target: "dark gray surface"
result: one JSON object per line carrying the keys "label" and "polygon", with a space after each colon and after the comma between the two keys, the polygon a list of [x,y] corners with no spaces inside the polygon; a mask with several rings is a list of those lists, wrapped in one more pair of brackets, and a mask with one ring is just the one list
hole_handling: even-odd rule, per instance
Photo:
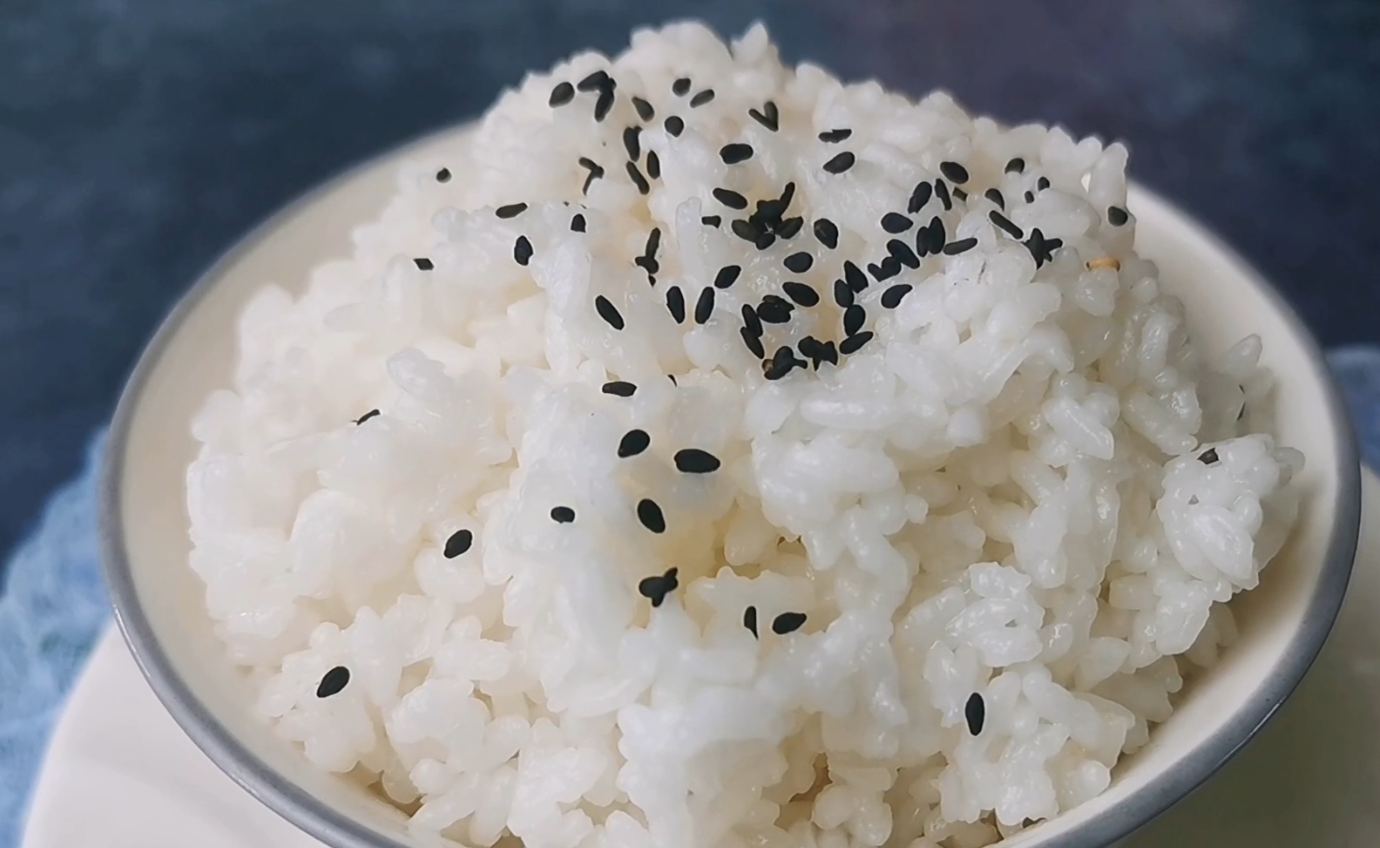
{"label": "dark gray surface", "polygon": [[1044,119],[1131,143],[1133,173],[1208,221],[1279,284],[1324,343],[1380,339],[1377,222],[1367,192],[1380,186],[1380,6],[1375,0],[793,0],[690,2],[615,0],[8,0],[0,5],[0,364],[0,551],[10,548],[52,486],[78,468],[81,441],[109,416],[124,376],[160,317],[200,270],[259,218],[334,171],[422,131],[475,114],[524,73],[587,45],[616,51],[633,25],[695,15],[730,33],[759,17],[769,24],[789,59],[811,59],[853,79],[872,76],[908,93],[948,87],[971,107],[1010,120]]}

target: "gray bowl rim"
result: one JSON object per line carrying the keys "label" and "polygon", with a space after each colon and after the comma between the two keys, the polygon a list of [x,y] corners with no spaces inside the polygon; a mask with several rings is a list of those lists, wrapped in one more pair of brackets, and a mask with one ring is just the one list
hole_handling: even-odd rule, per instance
{"label": "gray bowl rim", "polygon": [[[332,848],[410,848],[343,814],[286,779],[250,751],[216,719],[181,678],[159,644],[137,592],[124,542],[120,497],[125,453],[133,417],[148,379],[183,322],[231,266],[281,224],[346,181],[471,124],[466,121],[419,136],[349,168],[300,195],[264,220],[224,252],[176,302],[139,358],[121,394],[109,433],[98,488],[99,547],[116,621],[141,672],[162,704],[198,748],[236,783],[283,818]],[[1312,375],[1322,384],[1337,454],[1338,501],[1323,569],[1304,615],[1304,623],[1281,660],[1249,700],[1207,740],[1125,802],[1045,843],[1048,848],[1104,848],[1142,827],[1189,794],[1229,761],[1273,716],[1296,687],[1321,650],[1336,619],[1348,585],[1358,541],[1361,516],[1361,473],[1358,449],[1346,406],[1314,337],[1282,294],[1252,265],[1200,221],[1137,182],[1135,191],[1164,206],[1240,269],[1280,314],[1304,347]]]}

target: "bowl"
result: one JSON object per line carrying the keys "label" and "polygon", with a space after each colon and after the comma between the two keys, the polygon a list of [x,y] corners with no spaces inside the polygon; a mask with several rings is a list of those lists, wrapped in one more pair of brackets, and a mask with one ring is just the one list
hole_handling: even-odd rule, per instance
{"label": "bowl", "polygon": [[[251,713],[252,691],[226,658],[202,605],[203,586],[188,566],[189,543],[184,472],[197,451],[188,423],[212,388],[229,384],[238,311],[258,288],[269,281],[300,290],[314,264],[347,254],[352,226],[378,215],[390,195],[400,161],[458,141],[468,129],[460,126],[432,135],[348,171],[293,203],[248,235],[202,276],[168,316],[144,352],[121,398],[110,435],[100,495],[101,551],[119,626],[144,676],[174,719],[211,760],[260,801],[332,848],[409,848],[423,843],[408,834],[404,815],[360,788],[317,770]],[[1132,185],[1127,205],[1138,218],[1137,249],[1159,263],[1165,285],[1185,302],[1193,332],[1211,354],[1253,331],[1264,341],[1263,363],[1277,375],[1278,436],[1307,455],[1307,467],[1298,481],[1306,494],[1297,529],[1259,586],[1233,604],[1242,636],[1215,667],[1186,687],[1173,717],[1153,732],[1150,744],[1118,765],[1111,787],[1099,797],[1001,843],[1012,848],[1097,848],[1110,844],[1156,816],[1208,778],[1262,727],[1296,686],[1323,644],[1342,602],[1355,553],[1360,521],[1360,474],[1357,451],[1342,404],[1316,345],[1291,309],[1259,274],[1192,219],[1144,188]]]}

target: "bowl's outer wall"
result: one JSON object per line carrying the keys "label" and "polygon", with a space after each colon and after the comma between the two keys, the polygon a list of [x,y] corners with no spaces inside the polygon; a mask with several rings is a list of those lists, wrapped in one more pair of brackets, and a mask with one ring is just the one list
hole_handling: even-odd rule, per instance
{"label": "bowl's outer wall", "polygon": [[[174,718],[211,759],[256,797],[333,848],[401,848],[414,845],[396,811],[338,780],[321,775],[251,716],[247,686],[231,671],[202,607],[203,586],[188,567],[185,468],[196,452],[188,422],[212,389],[230,384],[237,312],[259,286],[271,281],[299,291],[314,264],[348,255],[350,228],[378,213],[391,191],[399,158],[432,155],[465,129],[442,132],[356,168],[300,199],[250,234],[204,275],[171,313],[137,364],[115,415],[101,489],[102,554],[120,627],[142,671]],[[1309,462],[1301,481],[1308,495],[1298,530],[1259,588],[1236,603],[1243,636],[1214,671],[1190,687],[1171,722],[1156,730],[1152,744],[1129,761],[1104,796],[1004,843],[1012,847],[1091,848],[1108,844],[1151,819],[1207,778],[1259,729],[1296,685],[1326,638],[1346,588],[1359,526],[1359,465],[1347,418],[1316,346],[1289,307],[1245,262],[1164,200],[1134,186],[1127,205],[1138,218],[1137,249],[1159,262],[1166,286],[1185,300],[1197,336],[1214,355],[1251,331],[1264,337],[1264,361],[1277,375],[1280,440],[1303,450]]]}

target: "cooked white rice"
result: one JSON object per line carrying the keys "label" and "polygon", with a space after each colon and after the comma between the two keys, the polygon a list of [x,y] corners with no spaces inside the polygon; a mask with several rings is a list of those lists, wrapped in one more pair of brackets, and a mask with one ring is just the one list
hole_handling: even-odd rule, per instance
{"label": "cooked white rice", "polygon": [[[194,567],[231,660],[249,671],[263,716],[319,766],[378,791],[410,816],[412,830],[485,847],[510,834],[532,847],[983,846],[1097,795],[1170,712],[1183,680],[1234,638],[1229,598],[1255,585],[1294,521],[1300,455],[1267,435],[1269,376],[1257,369],[1259,339],[1189,341],[1182,308],[1133,249],[1135,218],[1124,215],[1126,148],[1040,126],[1002,127],[934,93],[916,105],[873,84],[844,85],[815,66],[783,67],[761,26],[727,47],[701,25],[638,32],[618,59],[586,52],[506,93],[473,135],[458,134],[442,156],[406,167],[387,212],[355,233],[353,257],[320,267],[300,297],[269,284],[243,312],[234,385],[211,396],[193,426],[203,449],[187,473]],[[762,329],[767,365],[749,348],[742,309],[787,292],[802,303]],[[847,344],[835,291],[862,306],[862,332]],[[866,290],[847,289],[844,260],[866,270]],[[678,324],[666,302],[675,287],[691,313]],[[722,146],[750,144],[750,158],[726,165]],[[754,211],[795,184],[787,209]],[[631,154],[651,187],[644,196],[626,166]],[[727,265],[742,266],[732,286],[712,287]]]}

